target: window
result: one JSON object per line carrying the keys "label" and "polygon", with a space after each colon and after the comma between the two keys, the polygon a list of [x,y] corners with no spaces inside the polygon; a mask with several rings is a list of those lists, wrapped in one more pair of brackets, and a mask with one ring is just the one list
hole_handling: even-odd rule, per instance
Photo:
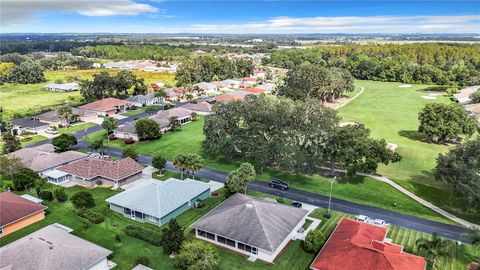
{"label": "window", "polygon": [[124,213],[130,215],[131,213],[131,209],[127,208],[124,208]]}
{"label": "window", "polygon": [[0,227],[0,235],[3,235],[3,227]]}
{"label": "window", "polygon": [[144,219],[143,214],[142,212],[135,211],[135,218],[142,219]]}
{"label": "window", "polygon": [[152,216],[148,216],[148,220],[152,221],[153,222],[157,222],[157,218]]}
{"label": "window", "polygon": [[241,243],[238,243],[238,249],[243,250],[245,250],[245,245]]}
{"label": "window", "polygon": [[251,252],[256,255],[257,255],[257,248],[253,247],[252,248]]}
{"label": "window", "polygon": [[208,239],[215,240],[215,235],[207,232],[206,235],[206,236]]}
{"label": "window", "polygon": [[251,246],[247,245],[245,245],[245,251],[250,252],[251,252]]}
{"label": "window", "polygon": [[229,239],[225,239],[227,240],[226,243],[228,245],[233,247],[237,246],[235,244],[235,241]]}
{"label": "window", "polygon": [[197,230],[197,233],[199,236],[206,237],[206,232],[201,230]]}
{"label": "window", "polygon": [[217,237],[217,241],[224,244],[226,243],[226,239],[224,237],[218,236]]}

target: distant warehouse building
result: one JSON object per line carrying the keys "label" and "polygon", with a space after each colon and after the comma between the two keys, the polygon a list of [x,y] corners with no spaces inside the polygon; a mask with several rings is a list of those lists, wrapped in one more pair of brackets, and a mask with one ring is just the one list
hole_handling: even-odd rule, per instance
{"label": "distant warehouse building", "polygon": [[75,91],[79,90],[79,84],[77,83],[67,83],[61,84],[51,83],[53,84],[49,84],[44,87],[47,91],[58,92],[66,92]]}

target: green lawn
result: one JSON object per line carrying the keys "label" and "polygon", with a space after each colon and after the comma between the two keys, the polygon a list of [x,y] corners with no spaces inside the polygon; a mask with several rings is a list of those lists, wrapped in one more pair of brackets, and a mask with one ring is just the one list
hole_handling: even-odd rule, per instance
{"label": "green lawn", "polygon": [[68,129],[66,128],[58,128],[57,131],[59,134],[68,133],[73,133],[77,131],[86,129],[97,125],[97,124],[89,122],[86,122],[82,123],[74,124],[68,127]]}
{"label": "green lawn", "polygon": [[365,92],[355,100],[339,110],[339,114],[343,117],[343,121],[357,121],[366,125],[371,131],[373,137],[384,139],[388,142],[398,144],[397,152],[403,156],[402,161],[385,166],[380,166],[378,172],[390,178],[417,195],[450,212],[473,222],[480,223],[480,212],[475,213],[467,205],[466,201],[453,194],[447,186],[434,180],[433,172],[438,154],[447,152],[450,146],[427,143],[422,141],[422,136],[417,132],[418,126],[418,113],[426,104],[434,102],[448,103],[453,102],[446,96],[437,96],[436,100],[423,99],[430,93],[421,90],[426,88],[426,85],[414,85],[410,88],[399,88],[400,83],[395,83],[368,81],[356,81],[356,86],[365,86]]}
{"label": "green lawn", "polygon": [[[449,241],[448,250],[448,255],[443,257],[438,258],[436,268],[443,270],[448,270],[467,269],[467,265],[472,262],[478,262],[480,259],[480,249],[475,249],[470,245],[463,244],[460,246],[453,241]],[[410,253],[422,256],[426,256],[418,250],[415,243],[418,238],[431,238],[432,235],[395,226],[389,226],[387,237],[392,239],[392,242],[404,246],[404,251]]]}
{"label": "green lawn", "polygon": [[[48,207],[48,213],[45,219],[16,232],[6,236],[0,240],[0,247],[52,223],[60,223],[74,229],[74,234],[113,251],[110,259],[119,265],[114,269],[131,269],[137,256],[147,256],[150,261],[149,267],[161,270],[174,269],[172,260],[164,253],[162,248],[128,236],[124,234],[123,230],[129,223],[160,231],[158,227],[133,221],[109,210],[105,199],[119,192],[107,188],[88,189],[94,196],[96,203],[95,209],[102,212],[105,218],[104,222],[100,224],[89,224],[89,229],[85,232],[82,225],[84,220],[76,215],[72,206],[69,202],[61,203],[54,201],[45,203]],[[220,257],[220,264],[219,269],[264,269],[295,270],[305,270],[314,258],[314,254],[306,253],[300,246],[300,241],[294,241],[287,247],[275,266],[258,261],[254,263],[247,262],[246,257],[222,248],[215,247]],[[223,193],[220,189],[220,197],[211,197],[205,200],[205,206],[199,209],[191,208],[177,218],[178,223],[186,228],[187,238],[191,240],[194,236],[192,230],[188,228],[192,223],[212,209],[224,200]],[[66,189],[69,196],[86,188],[76,186]],[[116,243],[115,238],[116,233],[121,236],[121,243]]]}
{"label": "green lawn", "polygon": [[22,146],[24,146],[41,141],[47,140],[48,138],[44,136],[40,135],[33,135],[33,136],[26,138],[20,139]]}
{"label": "green lawn", "polygon": [[[386,184],[367,177],[346,177],[341,179],[334,185],[333,196],[338,198],[409,214],[415,215],[447,223],[451,223],[451,221],[441,216],[435,212],[422,206],[416,202],[400,192]],[[181,153],[196,153],[204,157],[204,167],[228,172],[236,168],[240,162],[232,160],[223,160],[215,159],[210,155],[204,152],[202,147],[202,143],[204,139],[203,130],[203,124],[204,118],[200,117],[198,121],[184,125],[181,131],[177,132],[167,132],[159,140],[138,142],[133,145],[138,153],[152,156],[159,153],[169,160],[173,160],[175,156]],[[330,182],[328,178],[318,175],[297,175],[274,170],[265,170],[261,173],[259,173],[258,178],[266,181],[274,177],[282,179],[292,187],[326,195],[330,192]],[[110,146],[124,149],[128,146],[121,140],[110,141]],[[99,131],[88,136],[87,141],[91,141],[104,135],[104,131]],[[103,144],[107,145],[106,140]]]}

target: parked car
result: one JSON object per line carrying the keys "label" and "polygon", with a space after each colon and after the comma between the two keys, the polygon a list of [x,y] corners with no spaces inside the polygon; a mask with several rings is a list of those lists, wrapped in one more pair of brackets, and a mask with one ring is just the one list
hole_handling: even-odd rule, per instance
{"label": "parked car", "polygon": [[374,219],[373,222],[374,225],[380,226],[382,227],[386,225],[386,222],[384,220],[380,219]]}
{"label": "parked car", "polygon": [[57,130],[56,130],[53,128],[50,127],[46,129],[45,132],[51,134],[58,134]]}
{"label": "parked car", "polygon": [[287,190],[288,188],[288,184],[281,181],[277,179],[273,179],[269,181],[269,185],[270,187],[279,189],[283,190]]}
{"label": "parked car", "polygon": [[358,215],[356,218],[357,221],[365,222],[369,222],[370,218],[368,216],[362,215]]}
{"label": "parked car", "polygon": [[302,208],[302,203],[298,202],[299,201],[294,201],[293,203],[292,201],[292,206],[299,208]]}

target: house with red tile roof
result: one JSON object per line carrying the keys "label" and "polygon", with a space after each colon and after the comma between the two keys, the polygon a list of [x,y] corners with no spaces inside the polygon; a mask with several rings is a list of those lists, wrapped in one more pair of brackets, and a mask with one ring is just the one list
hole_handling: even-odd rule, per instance
{"label": "house with red tile roof", "polygon": [[323,247],[310,267],[313,270],[346,270],[350,269],[363,270],[425,270],[427,263],[424,258],[404,252],[402,246],[389,242],[385,237],[387,233],[387,228],[345,218],[343,218]]}
{"label": "house with red tile roof", "polygon": [[45,210],[47,207],[41,204],[33,202],[27,199],[8,191],[0,193],[0,238],[6,235],[21,229],[39,221],[45,218]]}
{"label": "house with red tile roof", "polygon": [[[110,186],[114,188],[118,188],[126,184],[129,184],[142,178],[142,173],[143,167],[130,157],[127,157],[116,161],[98,158],[88,158],[76,161],[65,165],[52,172],[49,172],[47,176],[52,178],[59,177],[67,177],[68,180],[80,185],[91,187],[95,185]],[[49,177],[49,181],[53,181]]]}
{"label": "house with red tile roof", "polygon": [[264,90],[256,87],[251,87],[243,89],[243,91],[249,92],[255,94],[260,94],[264,93]]}
{"label": "house with red tile roof", "polygon": [[106,98],[99,100],[83,105],[79,107],[81,109],[88,110],[96,112],[99,116],[103,116],[116,114],[124,112],[130,105],[129,101],[122,100],[115,98],[113,98],[109,97],[111,98]]}
{"label": "house with red tile roof", "polygon": [[238,91],[226,92],[226,93],[219,95],[215,97],[215,101],[218,102],[227,103],[233,101],[242,101],[244,100],[246,96],[251,95],[254,93],[243,91],[244,90],[240,90]]}

